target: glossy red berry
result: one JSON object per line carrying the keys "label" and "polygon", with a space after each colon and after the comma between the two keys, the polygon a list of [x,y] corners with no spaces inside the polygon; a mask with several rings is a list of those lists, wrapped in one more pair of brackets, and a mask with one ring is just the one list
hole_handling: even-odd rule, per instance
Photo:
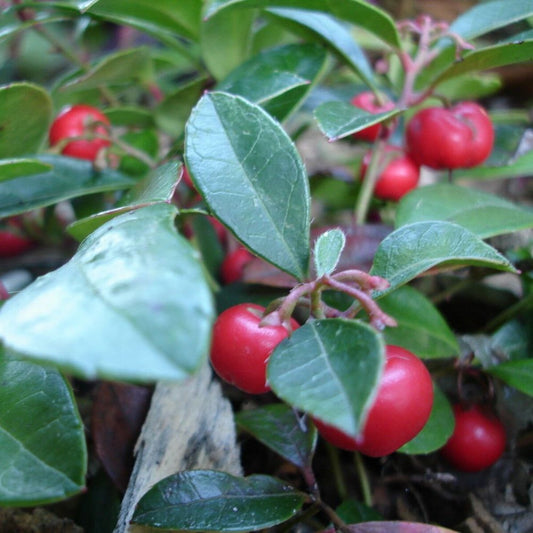
{"label": "glossy red berry", "polygon": [[227,284],[233,283],[242,279],[244,267],[253,259],[253,255],[244,247],[239,247],[227,254],[222,262],[220,270],[220,275],[223,282]]}
{"label": "glossy red berry", "polygon": [[17,217],[13,217],[7,219],[0,229],[0,257],[13,257],[21,254],[30,249],[34,244],[33,240],[28,237],[24,232],[21,224]]}
{"label": "glossy red berry", "polygon": [[[266,370],[268,358],[277,345],[290,334],[284,326],[259,325],[265,308],[259,305],[251,303],[242,303],[229,308],[222,312],[216,320],[213,330],[210,358],[213,368],[222,379],[240,389],[251,394],[259,394],[267,392],[271,389],[266,381]],[[295,320],[291,320],[291,325],[294,330],[299,325]]]}
{"label": "glossy red berry", "polygon": [[[383,155],[382,162],[379,163],[379,175],[374,188],[374,195],[378,198],[385,200],[399,201],[406,194],[413,189],[417,187],[420,176],[420,171],[419,167],[409,156],[405,154],[401,147],[388,145]],[[363,158],[361,165],[360,174],[362,179],[365,177],[372,155],[369,151]]]}
{"label": "glossy red berry", "polygon": [[[351,102],[354,106],[364,110],[372,114],[376,114],[392,110],[395,106],[394,102],[388,101],[382,103],[378,102],[374,93],[370,91],[365,91],[352,98]],[[378,137],[383,124],[375,124],[353,134],[354,138],[371,142],[375,141]]]}
{"label": "glossy red berry", "polygon": [[438,107],[425,108],[416,113],[406,126],[406,144],[410,155],[417,164],[426,166],[436,169],[449,169],[474,167],[486,160],[491,153],[494,141],[494,130],[491,119],[483,107],[474,102],[467,101],[460,103],[449,109]]}
{"label": "glossy red berry", "polygon": [[492,414],[484,410],[479,406],[465,408],[458,404],[453,406],[455,421],[455,426],[453,434],[441,450],[441,454],[448,462],[461,471],[474,472],[487,468],[496,462],[504,452],[506,444],[506,431],[501,421]]}
{"label": "glossy red berry", "polygon": [[313,419],[322,437],[335,446],[352,451],[357,450],[368,456],[379,457],[387,455],[395,451],[415,437],[422,429],[429,418],[433,402],[433,388],[431,376],[422,361],[409,351],[397,346],[390,345],[386,346],[386,362],[376,397],[370,410],[360,438],[356,439],[336,428],[319,420]]}
{"label": "glossy red berry", "polygon": [[[108,132],[109,121],[107,117],[97,109],[91,106],[85,105],[76,105],[63,109],[53,122],[49,131],[49,142],[52,147],[61,141],[69,138],[92,134],[106,136]],[[101,149],[110,145],[110,141],[106,139],[95,138],[93,139],[84,139],[74,140],[66,144],[60,153],[71,157],[89,160],[95,160]]]}

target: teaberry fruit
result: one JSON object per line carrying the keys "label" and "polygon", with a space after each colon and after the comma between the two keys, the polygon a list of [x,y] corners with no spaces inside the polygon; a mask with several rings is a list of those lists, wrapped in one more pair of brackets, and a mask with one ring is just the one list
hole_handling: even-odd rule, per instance
{"label": "teaberry fruit", "polygon": [[220,275],[223,282],[227,284],[233,283],[240,280],[242,278],[245,265],[253,259],[253,256],[245,247],[239,246],[224,257],[220,269]]}
{"label": "teaberry fruit", "polygon": [[377,394],[370,409],[360,437],[354,438],[341,430],[318,419],[312,418],[319,433],[327,441],[339,448],[354,451],[359,451],[367,456],[378,457],[387,455],[395,451],[415,437],[422,429],[429,418],[433,403],[433,386],[431,376],[423,362],[411,352],[398,346],[388,345],[386,349],[386,361],[384,370],[378,386]]}
{"label": "teaberry fruit", "polygon": [[[388,100],[381,103],[377,99],[375,94],[369,90],[356,95],[351,99],[351,103],[355,106],[372,114],[377,114],[392,110],[395,106],[394,102]],[[354,133],[352,137],[370,142],[375,141],[378,137],[383,124],[379,123],[363,129]]]}
{"label": "teaberry fruit", "polygon": [[87,139],[79,139],[70,141],[62,148],[61,153],[71,157],[89,160],[95,160],[100,150],[110,145],[110,140],[103,138],[89,138],[92,136],[107,136],[108,132],[108,127],[110,123],[107,117],[98,109],[88,105],[79,104],[63,109],[53,122],[49,131],[49,141],[51,146],[54,146],[60,142],[72,138],[87,136]]}
{"label": "teaberry fruit", "polygon": [[[223,380],[248,393],[257,394],[268,392],[270,388],[266,380],[266,369],[269,356],[278,344],[289,335],[289,331],[282,325],[260,325],[265,308],[259,305],[251,303],[243,303],[228,308],[220,314],[214,324],[210,356],[211,363],[216,372]],[[295,320],[291,318],[291,326],[293,330],[300,327]]]}
{"label": "teaberry fruit", "polygon": [[[373,192],[376,197],[386,200],[398,201],[408,192],[417,187],[420,176],[420,167],[407,155],[406,155],[401,147],[392,145],[387,145],[383,154],[383,161],[378,161],[378,170],[379,174]],[[364,179],[372,156],[372,152],[367,152],[363,158],[361,165],[360,172],[361,179]]]}
{"label": "teaberry fruit", "polygon": [[420,110],[411,119],[406,127],[406,143],[409,154],[417,164],[427,166],[434,169],[449,169],[474,167],[486,160],[491,153],[494,141],[494,129],[490,118],[485,109],[475,102],[467,101],[458,104],[448,109],[440,107],[431,107]]}

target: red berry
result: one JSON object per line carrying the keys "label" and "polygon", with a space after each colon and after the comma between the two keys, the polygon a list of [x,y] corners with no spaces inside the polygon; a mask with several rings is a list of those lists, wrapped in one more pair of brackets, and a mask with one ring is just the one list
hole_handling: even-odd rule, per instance
{"label": "red berry", "polygon": [[482,470],[494,464],[504,452],[506,444],[506,433],[503,424],[492,414],[485,411],[479,406],[464,408],[458,404],[453,406],[455,421],[455,426],[453,434],[441,450],[441,454],[457,469],[468,472],[474,472]]}
{"label": "red berry", "polygon": [[7,226],[0,228],[0,257],[13,257],[22,254],[33,246],[34,242],[23,233],[19,223],[16,219],[7,219]]}
{"label": "red berry", "polygon": [[3,301],[8,299],[9,298],[9,294],[3,283],[0,280],[0,301]]}
{"label": "red berry", "polygon": [[[374,93],[370,91],[366,91],[359,94],[352,98],[351,102],[354,106],[373,114],[376,114],[392,110],[395,106],[394,102],[388,101],[381,104],[377,101]],[[355,138],[371,142],[375,141],[379,135],[382,125],[379,123],[352,134]]]}
{"label": "red berry", "polygon": [[246,264],[250,262],[253,256],[245,247],[239,247],[234,250],[225,256],[220,269],[220,275],[223,282],[229,284],[238,281],[242,278],[244,268]]}
{"label": "red berry", "polygon": [[[74,105],[74,106],[63,109],[53,122],[49,131],[49,142],[52,147],[62,140],[85,135],[97,134],[98,135],[107,135],[108,126],[110,125],[108,118],[97,109],[87,105]],[[77,158],[89,160],[95,160],[101,149],[110,145],[110,140],[96,138],[92,139],[74,140],[66,144],[61,153],[65,155]]]}
{"label": "red berry", "polygon": [[[388,145],[383,156],[383,162],[379,167],[384,167],[380,172],[374,188],[374,195],[379,198],[387,200],[397,201],[418,185],[420,174],[419,166],[398,146]],[[372,152],[368,152],[363,158],[360,171],[361,178],[363,179],[365,175],[372,156]]]}
{"label": "red berry", "polygon": [[494,141],[494,129],[490,118],[485,110],[475,102],[463,102],[449,109],[438,107],[425,108],[415,114],[406,126],[406,142],[409,153],[416,163],[436,169],[444,169],[467,168],[479,165],[490,155]]}
{"label": "red berry", "polygon": [[341,430],[316,419],[314,421],[321,436],[330,443],[340,448],[353,451],[357,450],[368,456],[379,457],[392,453],[416,436],[422,429],[429,418],[433,402],[433,387],[431,377],[426,367],[420,359],[410,352],[398,346],[388,345],[386,349],[386,364],[378,389],[377,395],[370,410],[360,438],[356,439],[348,435]]}
{"label": "red berry", "polygon": [[[259,394],[267,392],[271,389],[266,381],[266,370],[268,358],[277,345],[290,334],[284,326],[259,325],[265,308],[259,305],[251,303],[243,303],[229,308],[222,312],[214,324],[210,358],[213,368],[222,379],[240,389],[251,394]],[[299,328],[297,322],[291,318],[291,325],[293,329]]]}

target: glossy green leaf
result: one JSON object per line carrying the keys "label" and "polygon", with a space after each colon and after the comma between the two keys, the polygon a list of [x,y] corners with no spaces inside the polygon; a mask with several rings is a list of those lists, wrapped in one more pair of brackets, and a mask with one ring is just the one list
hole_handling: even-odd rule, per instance
{"label": "glossy green leaf", "polygon": [[447,441],[453,432],[455,423],[453,412],[450,404],[447,398],[441,390],[434,384],[434,398],[430,418],[420,433],[398,450],[399,452],[409,454],[428,454],[441,448]]}
{"label": "glossy green leaf", "polygon": [[517,320],[513,320],[506,323],[493,333],[491,340],[492,349],[500,356],[503,352],[508,360],[514,361],[523,359],[527,359],[530,355],[533,342],[533,332],[529,330],[528,325]]}
{"label": "glossy green leaf", "polygon": [[0,158],[11,158],[28,155],[38,151],[46,137],[51,118],[52,104],[49,94],[41,87],[28,83],[14,83],[0,88]]}
{"label": "glossy green leaf", "polygon": [[195,103],[199,100],[207,82],[206,78],[202,77],[185,84],[166,96],[155,108],[155,119],[159,128],[160,128],[166,133],[174,137],[178,137],[183,134],[186,122]]}
{"label": "glossy green leaf", "polygon": [[291,44],[268,50],[261,53],[242,64],[217,85],[217,90],[239,95],[254,103],[260,105],[273,116],[282,122],[301,102],[308,93],[323,70],[326,60],[326,53],[322,47],[314,44]]}
{"label": "glossy green leaf", "polygon": [[67,229],[68,233],[79,241],[85,238],[103,224],[121,214],[137,209],[151,205],[170,202],[174,193],[181,170],[181,163],[175,161],[163,165],[151,172],[148,176],[138,183],[129,191],[124,196],[117,207],[76,221],[69,225]]}
{"label": "glossy green leaf", "polygon": [[177,233],[174,226],[175,206],[159,204],[124,214],[103,225],[83,241],[74,257],[59,269],[40,278],[6,302],[0,311],[0,336],[7,349],[38,360],[51,361],[69,372],[87,379],[99,377],[142,382],[183,379],[196,371],[205,359],[208,350],[213,311],[212,297],[196,254],[188,242]]}
{"label": "glossy green leaf", "polygon": [[44,172],[51,169],[51,165],[35,159],[28,159],[8,159],[0,160],[0,182],[9,180],[17,177]]}
{"label": "glossy green leaf", "polygon": [[410,224],[423,221],[440,220],[452,222],[462,226],[481,238],[485,238],[533,227],[533,210],[515,204],[502,198],[480,190],[449,184],[438,184],[415,189],[401,200],[397,210],[395,224],[397,228]]}
{"label": "glossy green leaf", "polygon": [[211,0],[207,5],[205,16],[210,17],[223,10],[230,8],[294,8],[326,12],[338,18],[362,27],[375,35],[393,47],[400,47],[400,39],[394,21],[386,12],[363,0]]}
{"label": "glossy green leaf", "polygon": [[155,126],[155,122],[152,109],[134,106],[122,106],[106,109],[104,111],[105,115],[108,117],[113,126],[121,126],[143,128],[152,128]]}
{"label": "glossy green leaf", "polygon": [[283,19],[299,24],[315,33],[324,42],[345,61],[349,64],[367,85],[374,86],[374,76],[372,68],[365,54],[355,40],[347,27],[325,13],[303,9],[297,9],[279,8],[277,9],[269,9],[268,12]]}
{"label": "glossy green leaf", "polygon": [[381,294],[389,292],[413,279],[419,275],[436,266],[445,267],[457,267],[471,265],[512,272],[517,272],[507,259],[467,229],[454,223],[442,221],[424,221],[405,225],[390,234],[381,242],[374,258],[374,263],[370,273],[387,279],[391,286]]}
{"label": "glossy green leaf", "polygon": [[480,166],[469,169],[457,169],[454,173],[454,177],[459,180],[478,180],[482,181],[500,179],[506,179],[518,177],[526,177],[530,176],[533,170],[533,151],[529,151],[518,157],[508,164],[503,166],[494,167],[486,166]]}
{"label": "glossy green leaf", "polygon": [[457,17],[450,27],[450,31],[458,34],[467,39],[471,39],[487,33],[494,30],[533,16],[533,6],[531,0],[514,0],[510,2],[507,0],[496,0],[485,2],[475,5],[470,9]]}
{"label": "glossy green leaf", "polygon": [[91,161],[61,156],[43,155],[34,158],[44,164],[53,166],[50,171],[18,177],[0,183],[0,217],[21,213],[38,207],[42,207],[55,204],[61,201],[93,193],[123,189],[130,187],[135,183],[132,179],[114,170],[97,171]]}
{"label": "glossy green leaf", "polygon": [[127,86],[133,82],[141,80],[149,74],[150,64],[149,50],[145,47],[124,50],[114,53],[105,57],[92,67],[88,72],[67,81],[61,88],[61,90],[84,90],[97,88],[103,86],[114,85]]}
{"label": "glossy green leaf", "polygon": [[2,474],[0,485],[0,506],[17,506],[38,505],[64,499],[81,491],[84,487],[87,462],[87,454],[83,424],[81,420],[69,385],[59,372],[51,368],[45,368],[30,362],[0,357],[0,405],[0,467]]}
{"label": "glossy green leaf", "polygon": [[339,319],[324,319],[307,323],[293,332],[290,337],[279,344],[270,357],[267,372],[267,378],[274,392],[287,403],[341,429],[351,435],[358,436],[376,392],[376,386],[380,378],[384,363],[384,346],[382,338],[368,325],[358,321]]}
{"label": "glossy green leaf", "polygon": [[335,269],[338,263],[346,242],[345,236],[342,230],[336,228],[325,232],[320,235],[317,240],[314,247],[314,256],[315,268],[317,277],[332,273]]}
{"label": "glossy green leaf", "polygon": [[252,104],[240,97],[219,92],[205,94],[193,111],[186,127],[185,157],[187,166],[196,188],[200,191],[213,213],[218,218],[253,252],[297,278],[302,280],[306,276],[309,259],[309,226],[310,194],[305,168],[293,143],[278,123],[257,105]]}
{"label": "glossy green leaf", "polygon": [[443,81],[469,73],[483,70],[487,70],[503,66],[526,62],[531,62],[533,55],[533,40],[523,42],[498,44],[469,52],[464,53],[461,61],[455,62],[448,68],[438,76],[434,83],[438,84]]}
{"label": "glossy green leaf", "polygon": [[420,292],[409,286],[404,286],[390,293],[379,301],[380,308],[398,321],[398,327],[389,327],[385,329],[384,333],[387,344],[399,345],[414,353],[422,359],[431,358],[443,358],[458,355],[459,347],[454,334],[440,313],[430,300]]}
{"label": "glossy green leaf", "polygon": [[382,520],[383,516],[373,508],[366,505],[352,498],[348,498],[341,503],[335,510],[341,519],[347,524],[352,524],[370,521],[373,520]]}
{"label": "glossy green leaf", "polygon": [[519,390],[524,393],[530,396],[533,396],[533,359],[521,359],[523,360],[509,361],[484,369],[490,374],[500,379],[508,385]]}
{"label": "glossy green leaf", "polygon": [[201,19],[200,12],[203,4],[197,0],[156,0],[104,0],[94,5],[89,11],[92,15],[123,25],[132,26],[153,36],[172,35],[181,35],[188,38],[197,38],[200,30]]}
{"label": "glossy green leaf", "polygon": [[299,468],[305,468],[310,466],[316,444],[317,434],[315,427],[299,415],[291,408],[284,404],[272,404],[257,409],[240,411],[236,416],[237,424],[265,445]]}
{"label": "glossy green leaf", "polygon": [[253,475],[246,478],[240,478],[224,472],[205,470],[192,470],[179,472],[160,481],[145,494],[138,503],[132,518],[133,523],[183,531],[249,531],[263,529],[284,522],[296,514],[302,505],[306,495],[299,492],[287,484],[269,476]]}
{"label": "glossy green leaf", "polygon": [[314,115],[320,129],[328,138],[328,140],[333,141],[346,137],[369,126],[382,122],[399,114],[401,110],[396,109],[387,112],[372,114],[360,109],[348,102],[336,101],[330,101],[319,105],[314,111]]}
{"label": "glossy green leaf", "polygon": [[251,39],[255,14],[252,10],[238,12],[229,10],[221,12],[208,20],[204,20],[201,29],[201,47],[202,57],[210,73],[218,80],[222,79],[247,59],[249,46]]}

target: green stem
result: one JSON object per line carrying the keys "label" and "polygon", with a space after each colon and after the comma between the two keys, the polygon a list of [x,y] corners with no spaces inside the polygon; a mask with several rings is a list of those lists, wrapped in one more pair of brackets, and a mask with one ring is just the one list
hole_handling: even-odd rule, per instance
{"label": "green stem", "polygon": [[368,478],[367,472],[365,468],[362,456],[357,450],[354,454],[354,458],[356,469],[358,473],[363,497],[363,501],[367,507],[372,507],[372,496],[370,488],[370,484]]}
{"label": "green stem", "polygon": [[379,165],[382,153],[385,151],[386,142],[382,140],[379,140],[375,143],[370,162],[368,166],[364,180],[362,182],[355,209],[355,219],[357,225],[363,225],[366,221],[371,199],[379,174]]}
{"label": "green stem", "polygon": [[521,312],[530,307],[533,307],[533,293],[532,293],[515,304],[509,307],[489,322],[482,330],[482,332],[490,332],[494,330],[508,321]]}
{"label": "green stem", "polygon": [[326,443],[331,468],[338,494],[341,500],[345,499],[347,495],[347,489],[342,472],[340,465],[338,449],[333,446],[329,443]]}

